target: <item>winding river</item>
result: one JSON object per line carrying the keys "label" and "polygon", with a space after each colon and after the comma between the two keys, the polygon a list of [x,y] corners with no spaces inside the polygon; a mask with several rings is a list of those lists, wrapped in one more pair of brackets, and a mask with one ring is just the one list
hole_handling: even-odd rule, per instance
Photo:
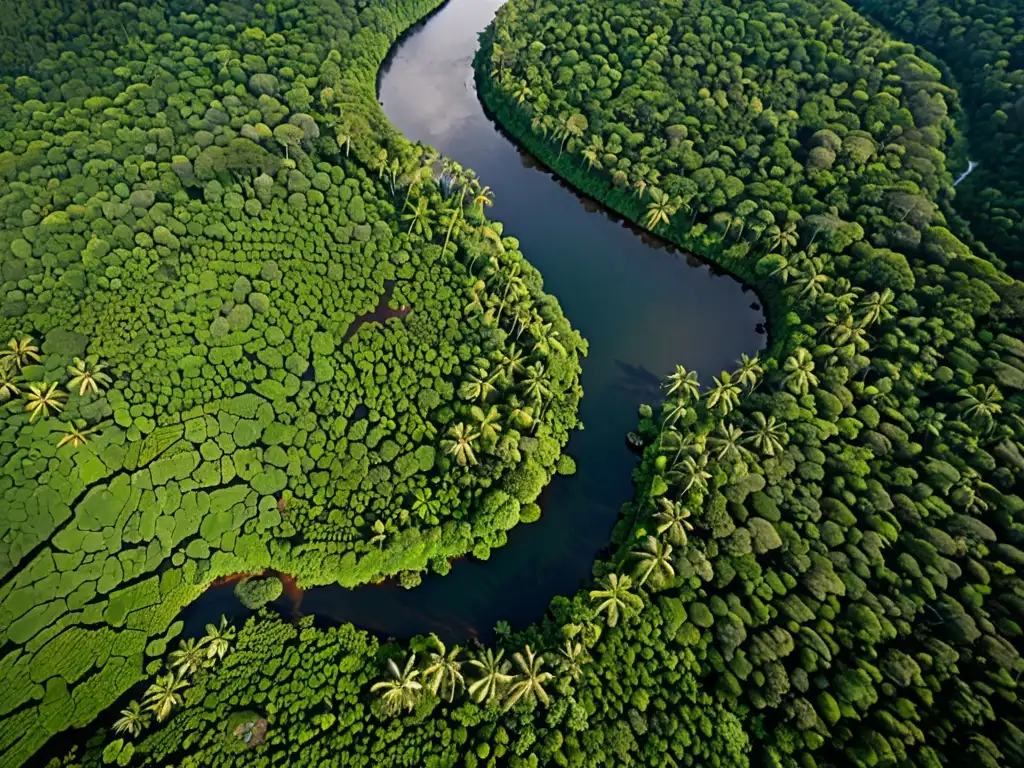
{"label": "winding river", "polygon": [[[576,476],[555,478],[542,497],[542,520],[510,531],[507,546],[493,551],[487,563],[467,558],[454,564],[448,576],[427,575],[419,587],[408,591],[392,583],[358,588],[320,587],[283,601],[281,609],[333,622],[349,622],[382,636],[404,637],[434,631],[447,642],[490,638],[499,619],[518,629],[539,618],[554,595],[574,593],[589,577],[592,562],[605,545],[622,503],[632,496],[631,473],[637,462],[623,438],[637,423],[637,406],[657,401],[660,380],[680,362],[706,379],[733,364],[742,352],[754,353],[764,345],[759,326],[764,321],[756,296],[731,277],[716,274],[698,260],[665,249],[608,215],[601,207],[563,186],[502,134],[484,113],[474,90],[472,63],[478,37],[504,0],[454,0],[399,42],[382,70],[378,94],[390,121],[410,139],[421,141],[474,170],[496,197],[489,216],[504,223],[504,234],[517,237],[526,256],[543,273],[546,290],[558,298],[572,324],[589,340],[590,352],[583,365],[581,418],[586,428],[573,434],[567,450],[579,466]],[[214,587],[185,611],[186,634],[197,634],[222,612],[240,618],[245,612],[227,587]]]}

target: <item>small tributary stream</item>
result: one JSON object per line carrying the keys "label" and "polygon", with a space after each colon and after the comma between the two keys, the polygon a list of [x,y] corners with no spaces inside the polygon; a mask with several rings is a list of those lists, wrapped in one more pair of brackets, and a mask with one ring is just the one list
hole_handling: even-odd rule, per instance
{"label": "small tributary stream", "polygon": [[[517,629],[539,618],[554,595],[573,593],[588,579],[593,561],[607,541],[621,504],[632,496],[631,473],[637,461],[626,445],[625,434],[636,427],[638,405],[658,401],[660,380],[679,362],[706,379],[733,365],[742,352],[753,354],[764,345],[759,326],[764,321],[756,296],[731,277],[714,274],[708,266],[652,242],[558,182],[500,132],[484,112],[474,91],[472,64],[480,34],[504,0],[454,0],[398,43],[385,65],[380,82],[380,99],[391,122],[411,140],[422,141],[474,171],[494,192],[495,204],[487,215],[504,223],[504,233],[518,238],[524,255],[543,273],[546,291],[557,297],[571,323],[589,340],[590,354],[583,364],[581,418],[586,428],[572,435],[567,451],[577,462],[578,474],[555,478],[541,498],[543,516],[538,522],[511,530],[506,547],[494,550],[486,563],[467,558],[455,563],[447,577],[429,575],[412,591],[391,582],[354,589],[314,587],[280,605],[285,613],[313,614],[328,622],[347,622],[383,636],[404,637],[434,631],[445,641],[487,640],[500,619]],[[228,586],[212,588],[184,612],[187,634],[198,634],[222,613],[238,618],[245,613]]]}

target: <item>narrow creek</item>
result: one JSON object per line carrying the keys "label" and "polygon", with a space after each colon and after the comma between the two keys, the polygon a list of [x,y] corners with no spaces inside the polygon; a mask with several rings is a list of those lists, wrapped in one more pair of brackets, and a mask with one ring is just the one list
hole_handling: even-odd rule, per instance
{"label": "narrow creek", "polygon": [[[329,623],[348,622],[382,636],[401,638],[434,631],[447,643],[490,638],[499,619],[518,629],[539,618],[554,595],[574,593],[589,577],[592,563],[607,541],[621,505],[632,496],[631,473],[637,462],[624,437],[636,425],[638,405],[657,401],[660,381],[679,362],[705,379],[733,365],[743,351],[751,355],[763,347],[762,316],[756,295],[730,277],[716,274],[698,259],[671,251],[614,219],[599,205],[567,189],[505,137],[486,115],[475,94],[472,64],[479,36],[504,0],[454,0],[396,44],[380,75],[379,96],[390,121],[411,140],[422,141],[474,171],[494,192],[495,204],[487,215],[504,223],[504,233],[519,238],[525,256],[543,273],[546,290],[557,297],[572,324],[589,340],[590,353],[583,365],[581,418],[586,428],[572,435],[567,451],[577,462],[577,475],[555,478],[542,496],[543,516],[538,522],[511,530],[506,547],[493,551],[487,563],[466,558],[454,564],[448,576],[429,575],[412,591],[391,582],[354,589],[319,587],[281,601],[279,608],[287,615],[313,615]],[[227,585],[211,588],[184,612],[185,635],[201,634],[205,624],[223,614],[238,619],[247,613]]]}

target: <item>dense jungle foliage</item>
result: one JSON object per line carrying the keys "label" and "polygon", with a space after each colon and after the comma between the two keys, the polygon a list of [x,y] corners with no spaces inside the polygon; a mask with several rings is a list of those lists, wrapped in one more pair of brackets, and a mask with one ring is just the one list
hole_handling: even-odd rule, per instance
{"label": "dense jungle foliage", "polygon": [[[674,623],[673,639],[698,655],[703,683],[745,723],[757,761],[780,765],[1014,765],[1024,760],[1024,713],[1017,696],[1024,589],[1021,397],[1024,380],[1021,285],[973,252],[952,230],[964,231],[949,209],[952,181],[945,159],[960,138],[950,114],[958,95],[939,70],[843,5],[794,2],[586,3],[515,0],[501,10],[477,63],[483,96],[505,125],[557,171],[647,226],[752,278],[771,296],[778,354],[763,363],[766,384],[748,394],[742,370],[719,377],[700,397],[684,370],[672,378],[660,415],[644,426],[650,440],[635,524],[621,542],[661,531],[648,545],[664,565],[656,599]],[[679,557],[671,533],[685,517],[696,528]],[[973,235],[1001,248],[1000,231],[982,228]]]}
{"label": "dense jungle foliage", "polygon": [[[376,71],[398,34],[438,2],[210,4],[189,0],[145,4],[67,1],[5,5],[0,80],[0,338],[11,340],[0,355],[0,657],[0,765],[18,765],[59,729],[85,726],[152,668],[181,627],[176,615],[217,577],[272,568],[308,583],[357,585],[397,574],[411,588],[427,568],[446,573],[451,559],[469,553],[484,560],[518,522],[537,519],[536,497],[554,471],[577,414],[579,357],[587,348],[509,236],[483,215],[491,194],[467,170],[401,138],[389,127],[375,99]],[[241,588],[254,607],[272,598],[274,580]]]}
{"label": "dense jungle foliage", "polygon": [[[956,215],[948,157],[963,141],[954,122],[959,103],[955,84],[906,43],[898,42],[841,2],[707,0],[696,2],[510,0],[486,35],[476,65],[480,94],[506,128],[561,175],[658,234],[708,257],[755,283],[768,300],[774,344],[765,359],[745,359],[705,387],[682,366],[665,381],[665,402],[642,410],[639,432],[647,444],[633,500],[616,529],[609,558],[594,565],[594,583],[574,596],[556,597],[542,621],[489,647],[448,648],[433,636],[386,644],[350,627],[320,628],[260,614],[230,638],[221,627],[149,664],[154,680],[117,722],[55,765],[122,765],[609,766],[1011,766],[1024,762],[1024,716],[1018,697],[1024,594],[1023,420],[1024,292],[989,253],[999,232],[969,229]],[[389,199],[385,167],[377,199]],[[378,163],[374,146],[362,162]]]}
{"label": "dense jungle foliage", "polygon": [[981,163],[978,169],[957,188],[957,209],[972,222],[972,229],[1001,257],[1009,262],[1017,278],[1024,274],[1024,14],[1017,0],[918,0],[896,3],[879,0],[860,0],[855,4],[889,27],[900,38],[918,44],[940,58],[961,84],[959,94],[968,117],[971,157]]}

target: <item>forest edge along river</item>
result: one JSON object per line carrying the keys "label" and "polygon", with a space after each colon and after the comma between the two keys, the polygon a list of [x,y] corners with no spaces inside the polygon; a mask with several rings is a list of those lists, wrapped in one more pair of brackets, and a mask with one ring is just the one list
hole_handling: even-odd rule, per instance
{"label": "forest edge along river", "polygon": [[[741,353],[754,354],[764,343],[760,300],[736,279],[718,274],[690,254],[680,255],[621,222],[618,217],[560,183],[502,133],[485,112],[475,93],[472,64],[479,36],[504,0],[452,0],[399,39],[382,67],[378,83],[380,100],[391,123],[409,139],[430,145],[476,173],[494,191],[495,203],[488,216],[504,224],[504,235],[518,237],[523,253],[544,277],[545,290],[558,299],[571,323],[589,341],[589,355],[583,362],[581,418],[585,428],[573,433],[566,450],[579,467],[575,476],[556,476],[540,498],[543,514],[537,523],[517,525],[486,562],[464,557],[446,576],[427,575],[416,589],[403,589],[396,580],[351,589],[335,586],[310,588],[299,596],[292,590],[276,605],[285,616],[312,615],[327,623],[350,623],[381,636],[402,638],[434,631],[445,643],[490,638],[498,620],[518,629],[539,618],[555,595],[573,593],[589,578],[592,562],[606,544],[622,504],[632,497],[631,471],[637,463],[624,438],[636,426],[638,405],[659,400],[659,382],[678,363],[698,372],[703,381],[732,366]],[[212,587],[182,613],[185,636],[198,635],[222,614],[237,620],[249,613],[233,595],[232,582]]]}

